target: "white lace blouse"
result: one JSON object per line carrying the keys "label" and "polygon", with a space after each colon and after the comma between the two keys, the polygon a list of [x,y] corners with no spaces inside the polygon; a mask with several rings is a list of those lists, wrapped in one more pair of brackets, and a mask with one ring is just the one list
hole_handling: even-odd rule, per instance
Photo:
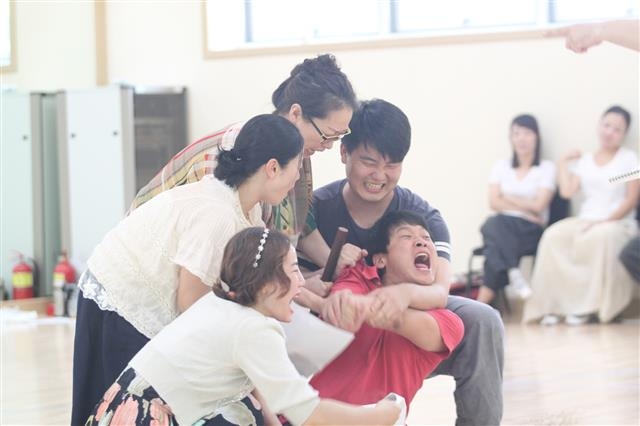
{"label": "white lace blouse", "polygon": [[151,338],[178,315],[176,300],[179,270],[181,266],[198,277],[208,286],[212,286],[219,274],[223,251],[226,244],[233,235],[243,229],[252,226],[264,226],[259,205],[254,206],[247,219],[242,211],[237,192],[212,176],[207,176],[198,182],[177,187],[160,194],[134,211],[109,232],[95,249],[88,261],[88,268],[102,287],[93,285],[91,291],[82,290],[85,296],[102,303],[102,309],[114,310],[147,337]]}

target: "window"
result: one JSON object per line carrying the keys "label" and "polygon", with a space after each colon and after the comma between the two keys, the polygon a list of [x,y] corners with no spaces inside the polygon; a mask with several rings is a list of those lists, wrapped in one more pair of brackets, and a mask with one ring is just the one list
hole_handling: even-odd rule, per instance
{"label": "window", "polygon": [[0,69],[3,71],[11,71],[15,70],[15,49],[14,38],[15,24],[14,19],[15,7],[14,3],[7,0],[0,0]]}
{"label": "window", "polygon": [[376,36],[381,33],[387,32],[388,20],[387,0],[221,0],[208,0],[206,4],[207,30],[207,45],[209,50],[218,51],[256,47],[266,47],[298,45],[316,42],[331,42],[342,41],[347,38]]}
{"label": "window", "polygon": [[397,11],[397,20],[396,27],[398,33],[409,32],[431,32],[442,30],[511,26],[529,26],[534,25],[539,21],[537,0],[493,0],[489,1],[473,0],[451,0],[443,1],[399,0],[393,4]]}
{"label": "window", "polygon": [[207,0],[205,4],[207,52],[215,53],[239,51],[244,52],[272,51],[264,48],[286,48],[290,51],[297,46],[332,44],[336,46],[355,42],[449,35],[532,30],[536,30],[551,24],[564,24],[587,20],[638,17],[638,5],[636,0],[358,0]]}
{"label": "window", "polygon": [[553,7],[552,12],[554,22],[561,22],[561,23],[587,20],[608,19],[612,19],[624,17],[632,17],[638,15],[638,5],[637,1],[623,0],[611,0],[597,1],[591,0],[587,1],[583,0],[555,0],[551,3]]}

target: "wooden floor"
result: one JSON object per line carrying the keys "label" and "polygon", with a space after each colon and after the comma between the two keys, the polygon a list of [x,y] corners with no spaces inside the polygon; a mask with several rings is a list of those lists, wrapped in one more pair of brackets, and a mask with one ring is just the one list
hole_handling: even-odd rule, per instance
{"label": "wooden floor", "polygon": [[[504,375],[504,425],[567,425],[572,424],[639,425],[639,340],[640,320],[632,319],[618,324],[571,327],[564,325],[549,328],[535,325],[525,326],[514,324],[506,324],[506,363]],[[21,324],[4,322],[1,327],[0,425],[25,425],[68,424],[70,415],[73,322],[46,319]],[[450,377],[436,377],[427,381],[414,400],[408,420],[410,425],[454,424],[455,408],[452,395],[454,384]]]}

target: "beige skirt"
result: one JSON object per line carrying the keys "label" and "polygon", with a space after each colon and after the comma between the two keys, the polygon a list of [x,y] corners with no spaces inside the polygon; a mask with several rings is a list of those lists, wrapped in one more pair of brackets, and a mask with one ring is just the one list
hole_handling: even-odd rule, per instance
{"label": "beige skirt", "polygon": [[533,293],[525,305],[523,316],[523,323],[536,320],[547,314],[566,315],[596,314],[601,322],[608,322],[615,318],[631,301],[635,283],[618,258],[623,247],[635,234],[637,227],[636,222],[631,220],[612,221],[598,224],[584,232],[589,221],[578,218],[568,218],[551,226],[544,232],[539,245],[531,282]]}

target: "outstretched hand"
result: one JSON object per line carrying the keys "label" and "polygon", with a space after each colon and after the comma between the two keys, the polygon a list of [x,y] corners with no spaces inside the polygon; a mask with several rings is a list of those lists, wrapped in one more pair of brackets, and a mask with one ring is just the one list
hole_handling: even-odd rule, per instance
{"label": "outstretched hand", "polygon": [[553,29],[544,33],[545,37],[565,37],[565,44],[567,48],[577,53],[583,53],[592,47],[602,43],[602,27],[596,23],[588,23],[584,24],[579,24]]}

